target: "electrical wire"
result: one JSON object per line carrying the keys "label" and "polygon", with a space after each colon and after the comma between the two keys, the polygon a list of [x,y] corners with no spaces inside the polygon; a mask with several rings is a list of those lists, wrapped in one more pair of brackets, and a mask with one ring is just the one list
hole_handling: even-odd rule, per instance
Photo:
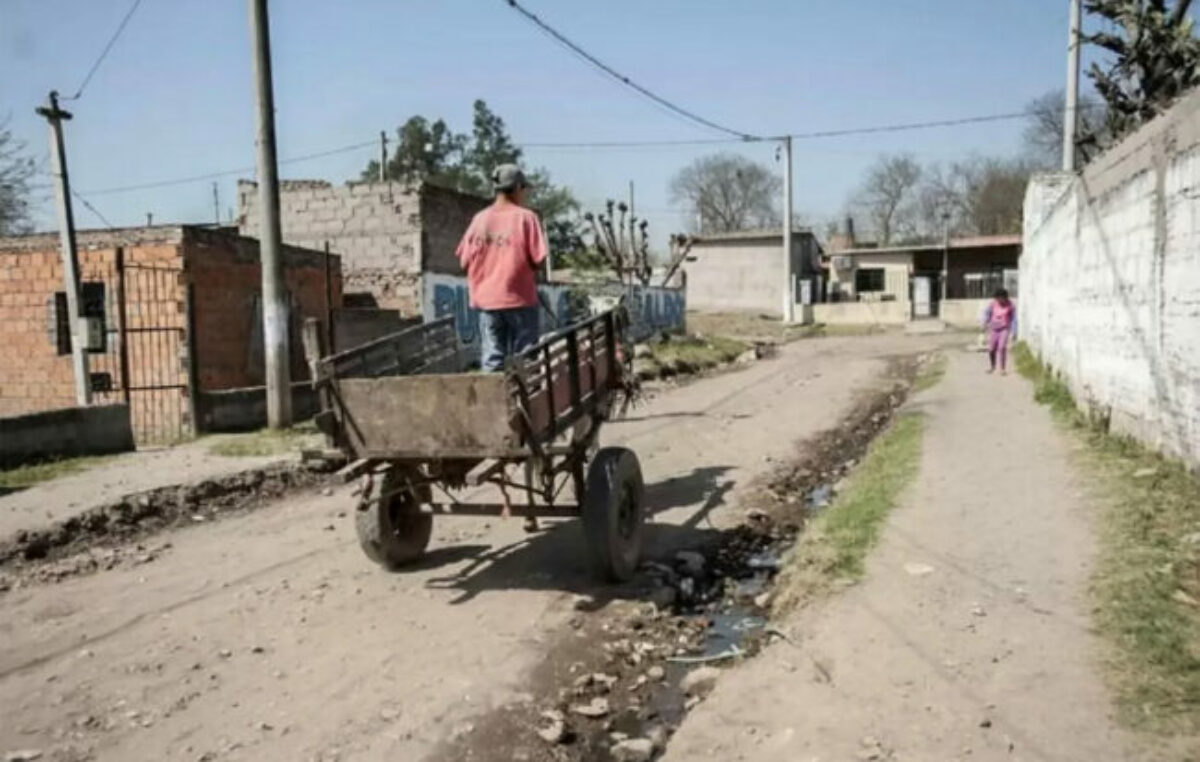
{"label": "electrical wire", "polygon": [[79,99],[102,63],[114,46],[143,0],[134,0],[130,8],[96,60],[91,67],[74,95],[69,97],[62,98],[62,100],[71,101]]}
{"label": "electrical wire", "polygon": [[[789,135],[794,140],[814,140],[859,135],[903,132],[1028,118],[1045,112],[1033,110],[1010,112],[957,118],[795,133]],[[561,142],[535,142],[518,144],[520,148],[528,150],[592,150],[638,148],[655,148],[722,145],[778,141],[781,137],[753,137],[749,139],[735,138],[629,141]],[[90,197],[179,185],[253,173],[255,167],[242,167],[204,174],[87,191]],[[280,166],[377,146],[378,138],[311,154],[279,160]],[[1102,108],[1103,104],[1080,104],[1079,109]]]}
{"label": "electrical wire", "polygon": [[557,42],[619,83],[632,89],[667,110],[692,122],[743,140],[755,140],[756,136],[718,124],[671,102],[640,85],[591,54],[514,0],[502,0],[508,5]]}
{"label": "electrical wire", "polygon": [[[243,167],[234,169],[223,170],[205,174],[165,180],[86,191],[91,196],[107,195],[127,192],[165,187],[252,173],[256,171],[255,167]],[[278,160],[279,165],[292,164],[363,149],[377,145],[377,140],[371,140],[315,153]]]}

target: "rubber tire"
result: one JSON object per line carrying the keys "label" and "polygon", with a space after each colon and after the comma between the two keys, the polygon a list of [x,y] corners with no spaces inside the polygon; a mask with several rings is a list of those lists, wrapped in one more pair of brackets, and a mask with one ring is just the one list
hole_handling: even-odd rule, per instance
{"label": "rubber tire", "polygon": [[[645,487],[639,462],[634,452],[625,448],[611,447],[599,450],[590,465],[586,480],[586,492],[582,502],[582,524],[592,568],[596,574],[606,581],[621,582],[630,579],[636,571],[640,560],[645,515],[644,506]],[[628,502],[624,509],[633,513],[622,516],[623,505]]]}
{"label": "rubber tire", "polygon": [[[413,563],[422,557],[431,539],[433,516],[420,511],[420,501],[407,491],[395,494],[382,501],[370,501],[371,495],[365,494],[356,511],[355,526],[360,545],[368,558],[390,569],[398,568]],[[402,484],[402,473],[394,470],[386,473],[373,494],[386,494]]]}

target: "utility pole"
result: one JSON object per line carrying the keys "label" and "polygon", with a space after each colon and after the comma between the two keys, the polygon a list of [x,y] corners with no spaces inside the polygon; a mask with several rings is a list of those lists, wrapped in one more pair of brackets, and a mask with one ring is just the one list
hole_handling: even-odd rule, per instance
{"label": "utility pole", "polygon": [[784,279],[782,296],[783,300],[782,320],[786,323],[794,322],[795,287],[794,283],[793,260],[792,209],[792,140],[790,135],[782,138],[783,146],[784,178],[782,269]]}
{"label": "utility pole", "polygon": [[91,393],[87,351],[87,335],[80,311],[81,300],[79,271],[74,224],[64,143],[62,131],[62,121],[71,119],[72,115],[59,107],[57,91],[50,91],[47,106],[37,108],[36,113],[47,120],[52,164],[52,173],[56,179],[56,201],[63,268],[64,289],[66,297],[77,405],[84,406],[90,405]]}
{"label": "utility pole", "polygon": [[386,131],[380,131],[381,151],[379,170],[379,181],[383,183],[386,179],[386,169],[388,158],[387,144],[388,142]]}
{"label": "utility pole", "polygon": [[1081,0],[1070,0],[1070,20],[1068,46],[1068,69],[1066,91],[1066,101],[1064,113],[1062,167],[1063,172],[1074,172],[1076,168],[1076,137],[1078,122],[1078,94],[1080,51]]}
{"label": "utility pole", "polygon": [[271,70],[269,22],[266,0],[248,0],[257,110],[257,126],[256,145],[261,215],[260,242],[265,370],[268,428],[277,429],[289,426],[292,421],[288,340],[289,321],[287,296],[283,281],[281,253],[281,231],[275,138],[272,74]]}
{"label": "utility pole", "polygon": [[948,274],[950,239],[950,216],[949,212],[942,212],[943,230],[943,249],[942,264],[940,282],[940,293],[941,301],[944,302],[948,296]]}
{"label": "utility pole", "polygon": [[216,226],[220,227],[220,214],[219,209],[220,205],[218,184],[215,180],[212,184],[212,190],[214,210],[214,222]]}

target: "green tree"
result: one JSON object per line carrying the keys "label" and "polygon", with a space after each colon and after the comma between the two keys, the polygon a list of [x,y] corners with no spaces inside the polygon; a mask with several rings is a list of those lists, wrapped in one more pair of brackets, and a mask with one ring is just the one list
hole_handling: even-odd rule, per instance
{"label": "green tree", "polygon": [[[491,196],[491,174],[497,166],[507,163],[520,163],[524,153],[513,141],[502,118],[491,110],[483,100],[475,100],[471,134],[454,133],[441,118],[431,123],[422,116],[411,116],[397,131],[397,143],[393,155],[389,157],[385,173],[386,179],[413,184],[424,182],[480,196]],[[554,184],[545,169],[527,171],[531,186],[526,203],[541,216],[553,256],[557,258],[577,254],[585,248],[581,235],[577,200],[568,188]],[[379,162],[373,159],[360,175],[361,181],[375,181],[379,175]]]}
{"label": "green tree", "polygon": [[1107,129],[1116,138],[1152,118],[1188,90],[1200,84],[1200,42],[1194,34],[1192,19],[1188,15],[1190,0],[1085,0],[1085,8],[1091,14],[1107,22],[1112,30],[1084,36],[1085,40],[1109,52],[1111,57],[1104,66],[1093,62],[1088,73],[1107,105]]}
{"label": "green tree", "polygon": [[0,236],[27,232],[30,228],[29,211],[29,189],[28,182],[35,170],[34,160],[25,154],[25,146],[12,135],[5,122],[0,122]]}

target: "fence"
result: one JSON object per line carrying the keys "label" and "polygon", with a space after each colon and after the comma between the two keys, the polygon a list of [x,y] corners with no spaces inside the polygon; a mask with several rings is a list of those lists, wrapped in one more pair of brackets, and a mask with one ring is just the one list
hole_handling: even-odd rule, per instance
{"label": "fence", "polygon": [[[552,329],[555,323],[565,324],[581,317],[581,300],[603,301],[610,299],[614,302],[623,294],[627,296],[626,304],[631,320],[631,334],[634,341],[642,341],[659,332],[680,332],[686,329],[686,288],[661,287],[634,285],[628,287],[618,283],[593,284],[545,284],[538,287],[543,302],[553,314],[553,320],[540,310],[542,332]],[[480,349],[478,311],[470,307],[466,277],[425,273],[422,280],[422,316],[427,321],[450,315],[454,317],[459,338],[469,356],[477,358]]]}
{"label": "fence", "polygon": [[[95,404],[124,403],[128,408],[135,438],[140,445],[173,443],[191,432],[190,370],[187,337],[189,293],[180,265],[172,263],[126,263],[123,249],[118,248],[112,261],[95,261],[82,268],[83,296],[81,315],[101,321],[101,345],[89,349],[89,380]],[[55,315],[60,351],[70,352],[65,297],[56,296]]]}

